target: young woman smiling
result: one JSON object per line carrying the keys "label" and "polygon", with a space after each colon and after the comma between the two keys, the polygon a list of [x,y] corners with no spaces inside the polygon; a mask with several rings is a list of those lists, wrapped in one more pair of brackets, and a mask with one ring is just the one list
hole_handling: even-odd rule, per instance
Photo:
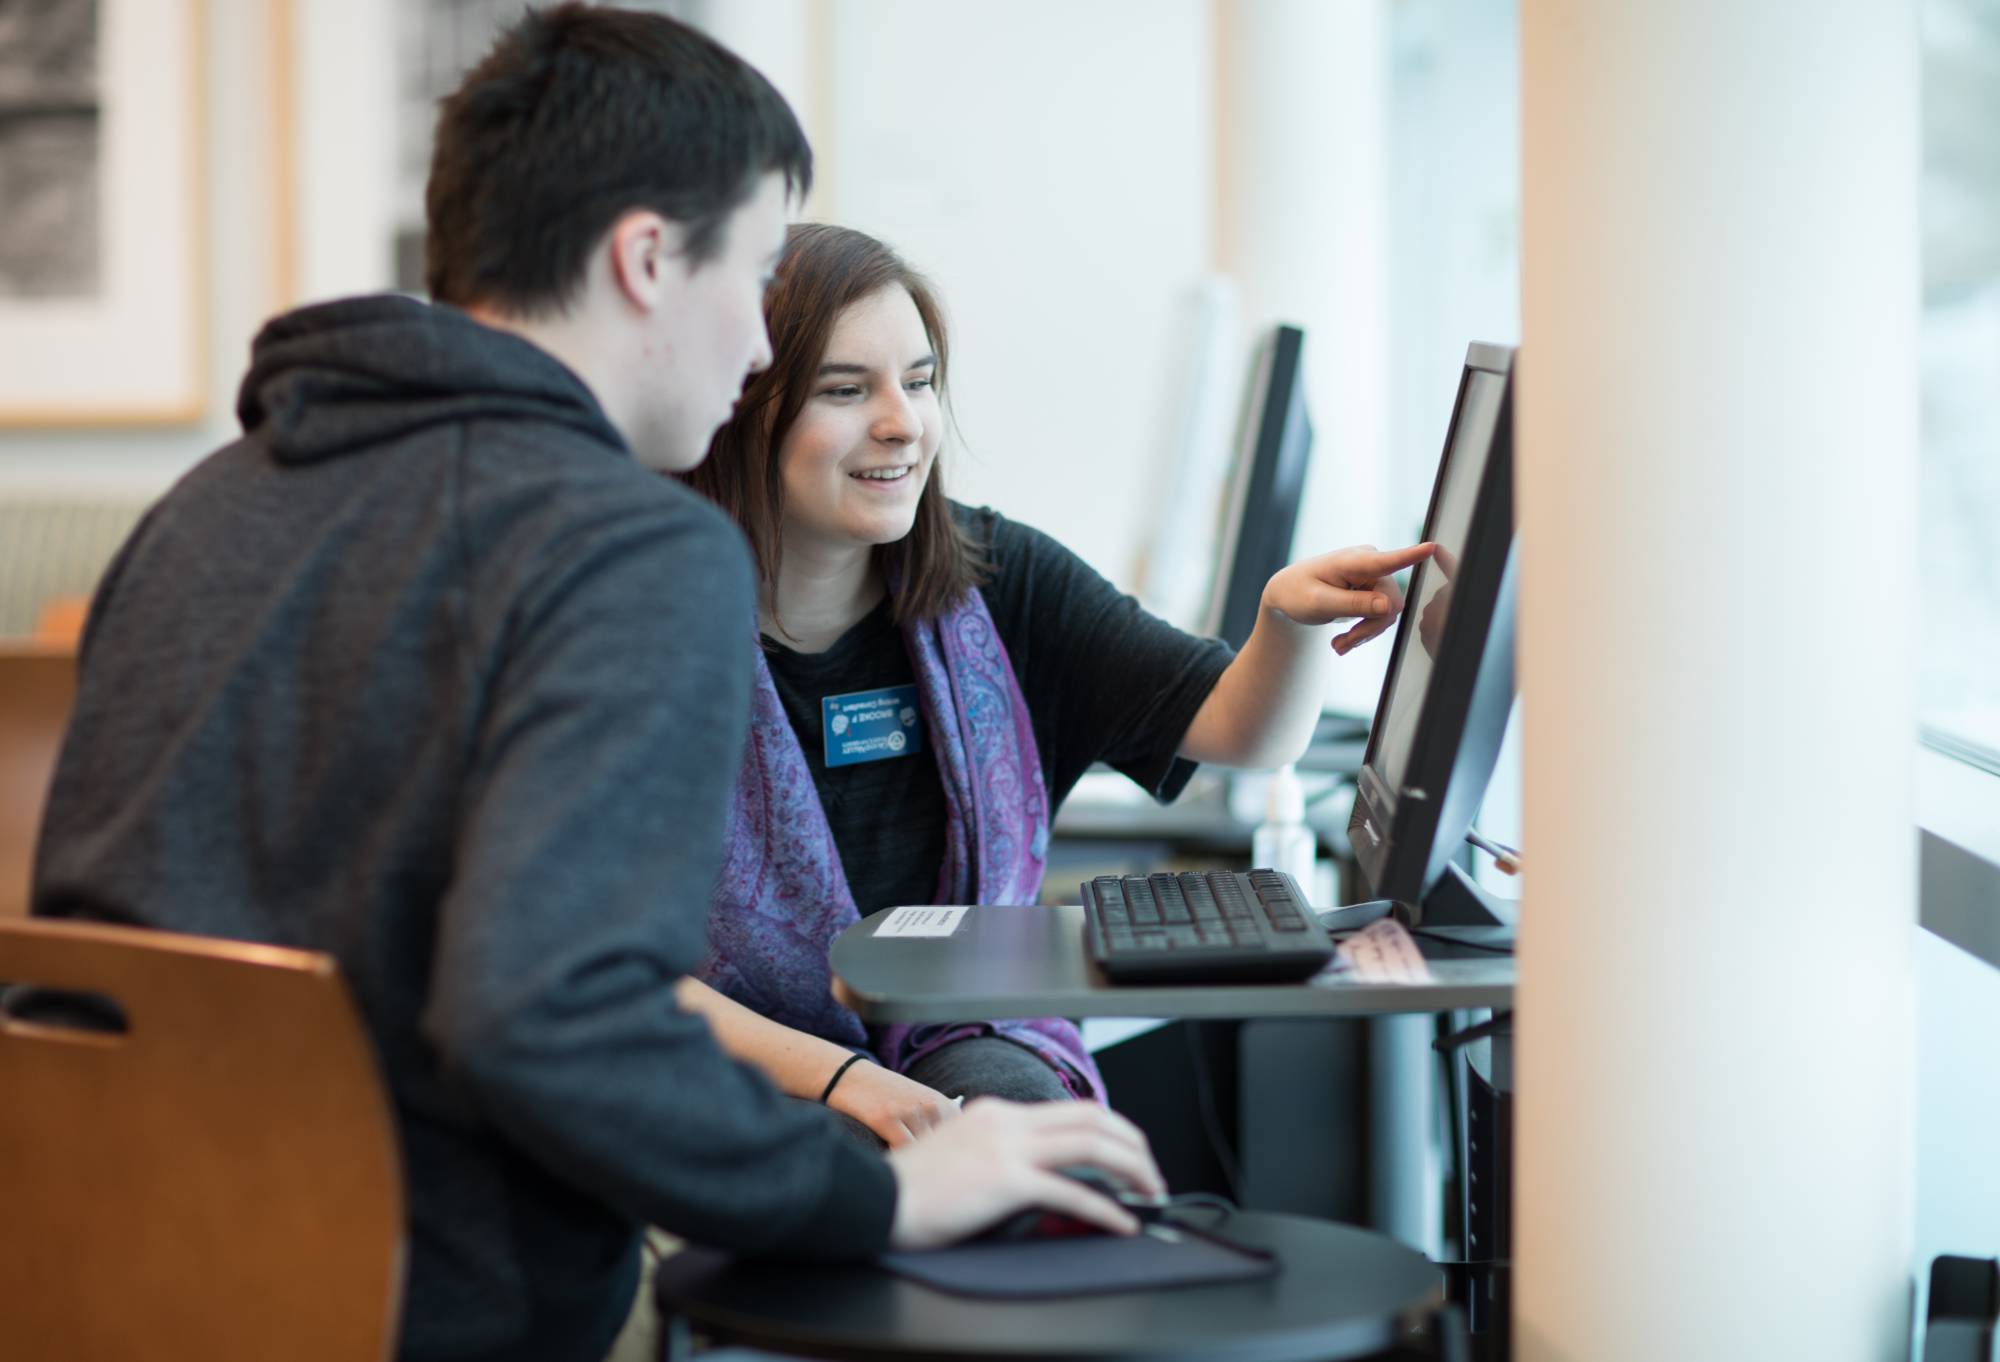
{"label": "young woman smiling", "polygon": [[792,1096],[823,1101],[874,1137],[896,1147],[954,1114],[956,1098],[985,1094],[1024,1100],[1103,1096],[1101,1081],[1072,1024],[1056,1019],[869,1029],[831,996],[826,950],[842,928],[886,905],[1037,902],[1050,818],[1086,767],[1104,760],[1165,802],[1177,796],[1199,761],[1254,768],[1281,765],[1302,752],[1317,716],[1331,658],[1388,629],[1403,605],[1392,575],[1427,556],[1429,544],[1387,553],[1351,548],[1292,564],[1270,579],[1254,633],[1239,654],[1155,619],[1054,540],[991,511],[948,502],[939,472],[948,335],[932,288],[880,242],[850,229],[818,224],[792,228],[765,306],[775,361],[747,385],[736,413],[688,481],[730,512],[747,534],[760,578],[759,657],[749,739],[735,797],[727,863],[712,904],[710,961],[678,996],[709,1018],[726,1050],[765,1069]]}

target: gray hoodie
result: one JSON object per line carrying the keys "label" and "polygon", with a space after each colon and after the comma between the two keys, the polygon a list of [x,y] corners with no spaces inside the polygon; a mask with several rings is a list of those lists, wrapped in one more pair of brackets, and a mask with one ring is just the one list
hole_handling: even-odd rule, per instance
{"label": "gray hoodie", "polygon": [[314,307],[274,320],[258,338],[238,406],[246,435],[196,466],[147,517],[109,570],[91,612],[74,719],[53,784],[36,871],[35,912],[316,948],[337,956],[369,1021],[399,1115],[412,1223],[403,1358],[595,1359],[629,1307],[642,1222],[725,1248],[816,1257],[866,1257],[885,1246],[895,1198],[887,1165],[838,1139],[827,1119],[722,1055],[702,1021],[675,1008],[669,987],[704,955],[705,915],[747,718],[753,602],[747,554],[734,526],[696,495],[639,467],[582,381],[540,349],[446,309],[383,296]]}

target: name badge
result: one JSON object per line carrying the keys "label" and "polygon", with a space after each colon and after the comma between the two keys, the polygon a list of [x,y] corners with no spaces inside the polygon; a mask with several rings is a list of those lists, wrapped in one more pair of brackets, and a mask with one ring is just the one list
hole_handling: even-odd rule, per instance
{"label": "name badge", "polygon": [[917,685],[911,684],[822,698],[825,764],[828,768],[903,757],[923,750],[923,734]]}

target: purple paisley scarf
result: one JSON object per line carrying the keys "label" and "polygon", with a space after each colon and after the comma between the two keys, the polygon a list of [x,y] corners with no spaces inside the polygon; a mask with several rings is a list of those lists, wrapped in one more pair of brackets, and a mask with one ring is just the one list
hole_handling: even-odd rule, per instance
{"label": "purple paisley scarf", "polygon": [[[860,918],[802,748],[783,709],[759,646],[749,737],[733,800],[725,862],[710,908],[710,953],[697,976],[727,996],[771,1019],[849,1047],[867,1047],[886,1067],[899,1072],[949,1042],[994,1034],[1026,1046],[1050,1064],[1073,1095],[1103,1100],[1103,1084],[1074,1024],[1058,1018],[870,1028],[832,997],[828,959],[833,938]],[[941,618],[903,627],[947,804],[946,852],[934,903],[1034,904],[1043,878],[1048,828],[1047,797],[1030,720],[1009,660],[980,592],[974,589]]]}

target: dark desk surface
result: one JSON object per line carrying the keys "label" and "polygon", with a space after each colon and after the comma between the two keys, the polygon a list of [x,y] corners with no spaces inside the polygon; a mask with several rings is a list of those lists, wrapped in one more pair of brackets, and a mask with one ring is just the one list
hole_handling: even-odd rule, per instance
{"label": "dark desk surface", "polygon": [[1408,1013],[1511,1006],[1515,973],[1513,957],[1468,951],[1463,958],[1445,958],[1449,950],[1422,942],[1434,980],[1427,984],[1366,984],[1339,973],[1323,974],[1304,984],[1130,986],[1109,984],[1087,959],[1082,943],[1082,908],[974,906],[950,938],[876,938],[873,934],[886,909],[848,928],[832,945],[831,964],[845,1001],[865,1020],[873,1023],[971,1021],[1025,1016],[1225,1018]]}
{"label": "dark desk surface", "polygon": [[[1289,1216],[1238,1211],[1222,1229],[1232,1239],[1277,1251],[1284,1266],[1278,1276],[1255,1281],[1044,1300],[1008,1301],[952,1296],[867,1265],[815,1266],[737,1262],[713,1251],[691,1248],[666,1259],[655,1281],[662,1311],[734,1342],[830,1359],[1118,1359],[1122,1362],[1302,1362],[1373,1357],[1392,1345],[1403,1320],[1442,1301],[1441,1271],[1416,1252],[1368,1230]],[[1205,1223],[1205,1212],[1191,1211],[1189,1223]]]}

